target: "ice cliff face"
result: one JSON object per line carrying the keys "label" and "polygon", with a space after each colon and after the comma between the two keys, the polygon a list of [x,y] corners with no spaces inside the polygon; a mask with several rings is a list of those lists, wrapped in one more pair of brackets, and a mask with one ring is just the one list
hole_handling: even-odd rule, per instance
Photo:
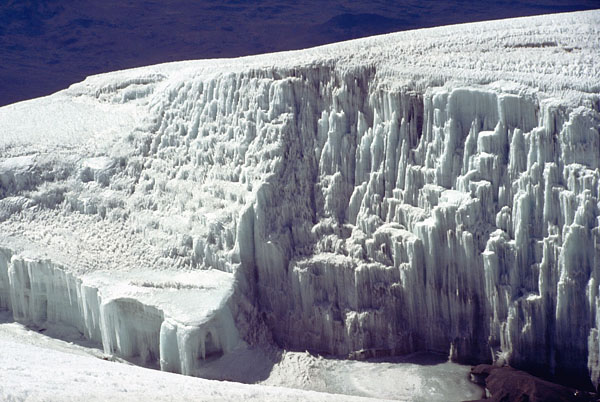
{"label": "ice cliff face", "polygon": [[[62,122],[39,142],[38,125],[15,118],[49,106],[44,99],[0,109],[0,128],[5,136],[0,161],[0,224],[6,249],[0,261],[0,307],[10,307],[17,319],[35,321],[50,319],[75,325],[110,351],[160,362],[163,369],[190,374],[207,353],[226,353],[241,339],[251,344],[271,338],[280,346],[354,357],[431,350],[446,352],[457,361],[505,360],[515,366],[561,377],[590,379],[596,385],[600,376],[600,132],[599,12],[589,12],[411,32],[270,57],[165,65],[94,77],[54,96],[60,110],[93,108],[87,118],[70,111],[65,118],[84,120],[73,128]],[[178,309],[167,319],[158,304],[179,303],[148,296],[119,297],[118,285],[75,285],[45,286],[38,294],[65,293],[80,301],[77,314],[64,313],[63,302],[36,305],[32,298],[37,268],[24,264],[11,244],[17,242],[22,249],[47,249],[69,262],[61,270],[84,281],[102,271],[119,272],[129,283],[134,272],[217,270],[227,272],[232,291],[214,297],[218,302],[197,320],[181,320]],[[143,323],[118,334],[124,310]],[[126,305],[107,308],[108,300],[119,300]],[[114,296],[98,300],[104,286]],[[178,331],[176,322],[184,323],[195,328]],[[60,141],[70,131],[69,148]]]}
{"label": "ice cliff face", "polygon": [[280,344],[344,355],[367,349],[393,354],[425,349],[449,352],[452,358],[465,361],[504,356],[514,365],[561,375],[586,373],[585,360],[594,366],[597,332],[595,328],[596,276],[600,267],[598,206],[600,141],[598,110],[583,107],[565,111],[536,97],[487,88],[435,88],[422,93],[365,89],[356,83],[373,81],[365,71],[339,78],[332,91],[315,97],[327,99],[324,108],[301,105],[316,85],[291,78],[286,93],[268,109],[290,110],[292,140],[285,139],[278,178],[260,186],[253,206],[254,258],[258,302],[269,327]]}

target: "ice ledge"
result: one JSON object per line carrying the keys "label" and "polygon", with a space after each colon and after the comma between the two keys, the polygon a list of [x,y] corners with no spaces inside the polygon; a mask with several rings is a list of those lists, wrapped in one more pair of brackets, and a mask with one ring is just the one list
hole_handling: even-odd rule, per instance
{"label": "ice ledge", "polygon": [[[77,276],[63,266],[48,259],[32,258],[5,247],[0,247],[0,309],[11,310],[15,320],[29,325],[40,326],[48,322],[72,326],[78,329],[86,338],[101,343],[105,353],[118,355],[147,366],[160,366],[161,370],[190,375],[207,359],[217,357],[233,350],[241,341],[228,303],[233,294],[233,274],[212,270],[188,272],[127,272],[109,273],[98,271],[90,275]],[[190,304],[196,308],[189,309]]]}

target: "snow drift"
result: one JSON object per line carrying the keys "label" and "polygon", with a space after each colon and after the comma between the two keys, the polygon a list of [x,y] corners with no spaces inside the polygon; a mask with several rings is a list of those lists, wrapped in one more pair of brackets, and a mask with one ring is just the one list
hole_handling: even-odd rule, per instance
{"label": "snow drift", "polygon": [[[0,307],[11,309],[18,321],[52,320],[75,326],[91,338],[100,340],[107,351],[159,363],[162,369],[189,374],[208,357],[226,353],[240,343],[276,342],[280,346],[352,357],[401,354],[419,350],[444,351],[457,361],[507,360],[513,366],[563,378],[583,378],[597,385],[600,374],[600,197],[600,12],[594,11],[453,26],[392,34],[301,51],[237,59],[174,63],[96,76],[55,95],[0,108],[0,246]],[[184,280],[174,276],[182,272],[192,276]],[[194,275],[208,278],[203,286]]]}

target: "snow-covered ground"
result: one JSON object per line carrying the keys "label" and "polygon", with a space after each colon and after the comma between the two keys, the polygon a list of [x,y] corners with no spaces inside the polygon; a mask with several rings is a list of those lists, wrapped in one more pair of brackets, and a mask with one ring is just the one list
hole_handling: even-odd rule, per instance
{"label": "snow-covered ground", "polygon": [[299,400],[316,401],[354,400],[358,401],[370,399],[259,385],[251,385],[202,379],[158,371],[121,363],[112,362],[90,356],[88,350],[83,351],[70,345],[65,345],[58,341],[53,341],[18,327],[14,324],[1,324],[0,329],[0,364],[2,368],[0,387],[0,398],[4,401],[68,401],[72,400],[107,401],[229,401],[252,400],[295,401]]}
{"label": "snow-covered ground", "polygon": [[[455,361],[503,360],[588,386],[600,378],[599,297],[600,265],[600,12],[594,11],[461,25],[398,33],[298,51],[243,58],[172,63],[93,76],[54,95],[0,108],[0,309],[10,310],[16,320],[39,328],[51,323],[72,327],[102,347],[105,353],[166,371],[221,379],[237,362],[250,360],[258,347],[308,350],[342,358],[387,357],[422,351],[441,352]],[[368,370],[367,379],[406,373],[419,367],[337,361],[290,353],[265,366],[255,380],[324,390],[337,377],[346,378],[334,390],[360,394],[374,384],[356,381],[353,372]],[[430,377],[465,370],[443,364],[407,381],[416,391],[440,389]],[[385,396],[401,391],[376,386]]]}
{"label": "snow-covered ground", "polygon": [[[90,400],[158,400],[313,400],[317,401],[336,400],[368,400],[368,396],[376,400],[455,401],[479,398],[482,394],[482,389],[468,381],[468,367],[442,361],[439,357],[428,355],[411,356],[391,362],[348,362],[326,359],[299,352],[289,352],[279,355],[258,350],[234,353],[235,358],[204,368],[206,377],[230,378],[227,382],[186,377],[135,366],[126,361],[103,353],[96,344],[85,339],[76,329],[52,324],[33,330],[13,321],[7,311],[0,314],[0,365],[3,375],[0,384],[0,398],[5,401],[38,400],[64,401],[79,398]],[[258,385],[243,385],[238,382],[253,383]],[[270,359],[278,361],[274,366]],[[259,380],[266,373],[267,378]]]}

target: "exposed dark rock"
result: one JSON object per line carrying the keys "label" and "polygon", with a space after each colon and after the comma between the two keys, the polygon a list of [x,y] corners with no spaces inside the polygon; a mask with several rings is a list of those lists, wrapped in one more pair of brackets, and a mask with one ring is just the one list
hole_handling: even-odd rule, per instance
{"label": "exposed dark rock", "polygon": [[485,387],[488,398],[479,400],[489,402],[511,402],[515,401],[524,402],[577,402],[598,401],[597,395],[567,387],[541,379],[530,374],[510,367],[498,367],[486,364],[482,364],[472,368],[471,373],[471,379],[472,381]]}

